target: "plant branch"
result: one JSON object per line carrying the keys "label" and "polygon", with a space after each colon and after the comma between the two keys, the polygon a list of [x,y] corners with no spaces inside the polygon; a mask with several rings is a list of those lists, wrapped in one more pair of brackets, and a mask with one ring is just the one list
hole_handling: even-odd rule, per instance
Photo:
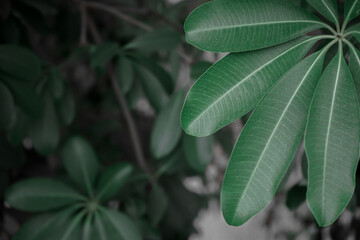
{"label": "plant branch", "polygon": [[119,11],[118,11],[111,7],[104,4],[92,2],[85,2],[83,3],[86,7],[91,8],[105,11],[119,18],[128,23],[138,27],[146,31],[151,31],[152,29],[150,26],[139,21]]}
{"label": "plant branch", "polygon": [[[112,67],[111,67],[109,71],[109,78],[117,101],[121,108],[127,124],[129,128],[130,137],[134,151],[137,163],[142,170],[147,174],[152,184],[154,181],[150,167],[147,164],[145,158],[143,154],[141,143],[138,136],[138,132],[133,118],[129,109],[125,98],[121,90]],[[89,27],[91,33],[96,43],[100,44],[102,41],[101,37],[94,23],[90,17],[88,17],[87,20]]]}

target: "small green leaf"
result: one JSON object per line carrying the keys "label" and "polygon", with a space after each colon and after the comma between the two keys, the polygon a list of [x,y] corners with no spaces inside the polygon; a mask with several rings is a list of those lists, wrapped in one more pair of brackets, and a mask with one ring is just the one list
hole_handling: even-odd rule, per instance
{"label": "small green leaf", "polygon": [[76,136],[69,139],[65,144],[62,150],[62,158],[66,169],[71,178],[83,189],[87,191],[90,196],[94,195],[93,194],[93,185],[98,172],[98,162],[96,154],[90,144],[83,138],[79,136]]}
{"label": "small green leaf", "polygon": [[49,84],[50,89],[53,97],[57,100],[61,99],[64,93],[65,86],[64,82],[64,78],[62,77],[61,73],[58,69],[54,68],[53,68],[50,73]]}
{"label": "small green leaf", "polygon": [[128,217],[124,214],[116,210],[101,208],[101,210],[100,219],[106,232],[106,234],[109,240],[111,239],[132,240],[141,240],[142,238],[139,230],[133,221]]}
{"label": "small green leaf", "polygon": [[282,43],[298,37],[308,32],[324,27],[329,28],[325,23],[303,9],[292,4],[283,1],[255,0],[216,0],[202,5],[194,10],[188,17],[185,23],[186,38],[188,42],[202,50],[216,52],[237,52],[260,49]]}
{"label": "small green leaf", "polygon": [[298,184],[298,185],[293,186],[287,193],[286,198],[286,206],[292,211],[296,210],[301,204],[305,202],[306,198],[306,186],[303,186]]}
{"label": "small green leaf", "polygon": [[253,108],[280,77],[302,58],[305,54],[320,37],[315,37],[292,42],[269,48],[257,51],[230,54],[211,67],[206,73],[201,76],[188,93],[182,112],[181,119],[181,123],[186,133],[199,137],[207,136],[243,116]]}
{"label": "small green leaf", "polygon": [[32,123],[29,130],[29,137],[31,138],[34,148],[41,154],[46,156],[52,153],[56,148],[59,142],[60,136],[60,130],[58,121],[57,117],[52,100],[49,95],[44,98],[44,107],[42,115],[39,119]]}
{"label": "small green leaf", "polygon": [[163,188],[159,186],[155,186],[152,190],[149,196],[148,208],[148,212],[150,221],[153,226],[157,226],[163,218],[167,209],[168,205],[168,201],[169,201],[165,192]]}
{"label": "small green leaf", "polygon": [[120,55],[118,58],[115,70],[115,72],[120,88],[123,94],[126,94],[130,90],[134,80],[134,72],[132,64],[133,64],[131,60],[127,58]]}
{"label": "small green leaf", "polygon": [[59,181],[47,178],[31,178],[33,179],[28,179],[17,182],[13,185],[7,190],[5,198],[8,203],[15,208],[21,210],[31,212],[47,211],[59,208],[77,202],[86,200],[85,198],[72,188]]}
{"label": "small green leaf", "polygon": [[31,81],[40,78],[42,72],[41,67],[41,63],[37,56],[36,56],[30,51],[24,48],[13,45],[0,45],[0,70],[5,72],[20,80],[26,80]]}
{"label": "small green leaf", "polygon": [[100,176],[97,187],[98,191],[97,198],[101,200],[107,200],[115,195],[128,180],[133,171],[133,167],[131,164],[127,163],[115,163],[110,166],[103,171]]}
{"label": "small green leaf", "polygon": [[145,51],[171,50],[175,49],[178,45],[180,45],[182,41],[181,39],[181,35],[177,32],[171,29],[165,28],[161,28],[163,29],[157,29],[139,36],[125,46],[125,49],[133,49]]}
{"label": "small green leaf", "polygon": [[338,16],[338,12],[337,1],[335,0],[306,0],[307,2],[319,12],[329,20],[333,22],[334,23],[339,24]]}
{"label": "small green leaf", "polygon": [[355,188],[355,174],[359,156],[359,104],[355,88],[351,74],[343,57],[342,50],[342,45],[338,53],[325,70],[319,82],[311,107],[305,137],[305,148],[308,159],[309,169],[307,197],[308,204],[319,226],[327,226],[333,223],[338,217],[344,209],[350,200]]}
{"label": "small green leaf", "polygon": [[174,89],[175,85],[175,81],[167,71],[155,61],[152,59],[143,55],[139,54],[132,54],[131,57],[133,57],[135,61],[136,61],[143,66],[153,74],[159,81],[167,93],[172,93]]}
{"label": "small green leaf", "polygon": [[282,77],[261,101],[246,124],[232,153],[225,175],[221,192],[222,208],[225,220],[231,225],[237,226],[243,224],[265,207],[272,199],[280,183],[288,168],[302,138],[306,123],[309,107],[321,72],[326,49],[306,58],[295,66]]}
{"label": "small green leaf", "polygon": [[7,87],[5,85],[0,82],[0,131],[9,129],[14,122],[15,122],[16,112],[14,100],[11,93]]}
{"label": "small green leaf", "polygon": [[205,61],[198,61],[191,67],[191,71],[190,76],[192,80],[196,80],[197,79],[210,68],[213,64],[211,62]]}
{"label": "small green leaf", "polygon": [[158,79],[154,74],[144,67],[140,66],[137,66],[137,75],[139,76],[144,92],[148,99],[151,105],[152,105],[156,112],[160,112],[163,107],[164,107],[168,100],[168,96],[162,85],[160,83]]}
{"label": "small green leaf", "polygon": [[0,78],[10,90],[17,106],[23,110],[26,114],[33,118],[37,118],[41,116],[42,110],[42,102],[41,98],[32,84],[15,79],[8,75],[0,74]]}
{"label": "small green leaf", "polygon": [[67,88],[65,91],[62,98],[55,103],[56,111],[62,124],[66,126],[70,125],[74,120],[76,112],[76,106],[73,94],[72,95],[71,89]]}
{"label": "small green leaf", "polygon": [[93,67],[105,67],[105,66],[114,56],[118,54],[119,50],[119,48],[117,44],[113,42],[105,42],[98,46],[96,46],[96,47],[93,53],[92,53],[90,57],[91,61],[90,65]]}
{"label": "small green leaf", "polygon": [[165,106],[160,113],[153,127],[151,135],[150,145],[151,153],[154,158],[159,159],[171,153],[178,143],[182,134],[182,130],[179,121],[181,108],[183,103],[184,93],[183,91],[179,91],[173,95]]}
{"label": "small green leaf", "polygon": [[212,161],[212,157],[214,140],[212,136],[211,136],[200,138],[193,137],[189,135],[185,135],[183,139],[183,147],[185,156],[187,161],[191,168],[198,172],[203,173],[208,165]]}

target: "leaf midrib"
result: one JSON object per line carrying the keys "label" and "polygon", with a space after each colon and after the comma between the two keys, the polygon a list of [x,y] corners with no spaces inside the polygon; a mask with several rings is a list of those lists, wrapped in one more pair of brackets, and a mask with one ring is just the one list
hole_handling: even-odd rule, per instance
{"label": "leaf midrib", "polygon": [[358,2],[358,0],[355,0],[351,8],[350,9],[350,10],[347,15],[345,20],[344,21],[344,26],[346,26],[353,11],[355,7]]}
{"label": "leaf midrib", "polygon": [[334,19],[334,20],[337,24],[338,21],[337,18],[333,12],[324,0],[321,0],[330,13]]}
{"label": "leaf midrib", "polygon": [[189,124],[187,128],[189,129],[190,128],[204,115],[214,106],[223,99],[228,96],[228,94],[238,87],[239,86],[243,84],[247,81],[254,75],[270,64],[289,52],[305,43],[309,42],[316,39],[320,39],[323,37],[314,37],[306,40],[297,44],[294,46],[288,49],[274,58],[264,64],[240,81],[227,91],[219,98],[217,99],[203,111]]}
{"label": "leaf midrib", "polygon": [[[330,111],[328,127],[326,137],[324,153],[324,161],[323,174],[322,189],[321,202],[321,206],[324,206],[325,201],[325,191],[326,169],[327,161],[326,163],[327,157],[327,151],[328,147],[329,139],[330,132],[332,119],[335,101],[336,93],[338,85],[339,78],[341,65],[341,62],[342,54],[340,50],[339,56],[339,60],[334,89],[333,94]],[[322,219],[324,219],[325,211],[324,213],[325,208],[321,208]]]}
{"label": "leaf midrib", "polygon": [[253,26],[273,25],[279,24],[294,23],[314,23],[325,26],[327,27],[328,29],[327,24],[317,21],[311,20],[292,20],[290,21],[282,21],[264,22],[256,23],[242,24],[230,26],[224,26],[208,28],[196,30],[188,31],[188,34],[195,33],[205,32],[210,31],[223,30],[227,30],[231,29],[238,28]]}
{"label": "leaf midrib", "polygon": [[312,65],[311,65],[296,89],[285,108],[276,125],[271,134],[265,146],[253,171],[241,196],[239,200],[235,211],[232,219],[232,223],[234,221],[235,213],[239,211],[240,206],[244,196],[245,196],[253,177],[260,163],[263,159],[263,157],[269,146],[269,144],[278,128],[289,108],[298,92],[302,86],[304,82],[305,81],[312,70],[327,49],[324,49],[314,61]]}

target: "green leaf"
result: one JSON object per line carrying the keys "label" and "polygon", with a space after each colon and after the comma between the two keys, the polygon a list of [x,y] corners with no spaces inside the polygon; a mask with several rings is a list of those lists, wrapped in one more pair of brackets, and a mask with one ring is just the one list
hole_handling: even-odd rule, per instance
{"label": "green leaf", "polygon": [[174,89],[175,85],[175,82],[171,75],[161,66],[155,61],[152,59],[143,55],[139,54],[131,54],[131,57],[133,57],[135,61],[142,65],[154,75],[159,81],[167,93],[172,93]]}
{"label": "green leaf", "polygon": [[156,112],[160,112],[160,111],[168,101],[168,96],[162,85],[161,85],[159,81],[154,75],[154,74],[144,67],[140,66],[137,66],[137,75],[139,76],[144,92],[153,108],[154,108]]}
{"label": "green leaf", "polygon": [[13,45],[0,45],[0,70],[5,72],[20,80],[27,80],[29,81],[37,79],[40,77],[42,72],[41,67],[41,63],[37,56],[36,56],[30,51],[24,48]]}
{"label": "green leaf", "polygon": [[306,186],[303,186],[298,184],[298,185],[293,186],[287,193],[286,198],[286,206],[292,211],[296,210],[301,204],[305,202],[306,198]]}
{"label": "green leaf", "polygon": [[211,62],[205,61],[198,61],[191,67],[191,71],[190,76],[192,80],[196,80],[197,79],[210,68],[213,64]]}
{"label": "green leaf", "polygon": [[163,218],[167,209],[169,201],[167,196],[163,188],[159,186],[155,186],[152,190],[149,196],[148,208],[148,212],[150,221],[153,226],[157,226]]}
{"label": "green leaf", "polygon": [[360,15],[360,0],[345,0],[344,17],[344,23],[343,23],[345,26],[353,19],[357,16]]}
{"label": "green leaf", "polygon": [[41,154],[46,156],[52,153],[56,148],[59,142],[60,136],[60,130],[58,121],[57,117],[52,100],[50,96],[44,97],[44,107],[42,115],[39,119],[32,123],[29,130],[29,136],[35,149]]}
{"label": "green leaf", "polygon": [[98,162],[96,154],[90,144],[83,138],[79,136],[76,136],[69,139],[65,144],[62,150],[62,158],[64,162],[64,165],[67,171],[70,176],[82,189],[86,190],[91,197],[93,194],[93,185],[98,172]]}
{"label": "green leaf", "polygon": [[120,55],[118,58],[115,70],[115,72],[120,88],[123,94],[126,94],[130,90],[134,80],[134,73],[133,64],[131,60],[125,57]]}
{"label": "green leaf", "polygon": [[322,66],[326,49],[320,53],[316,53],[306,58],[294,67],[281,78],[262,100],[255,110],[246,124],[232,153],[225,175],[221,192],[222,209],[225,220],[231,225],[237,226],[244,223],[261,210],[272,200],[280,183],[288,168],[300,142],[305,128],[308,111],[318,80],[321,74]]}
{"label": "green leaf", "polygon": [[320,13],[324,16],[329,20],[338,25],[339,23],[338,16],[338,12],[337,1],[335,0],[305,0]]}
{"label": "green leaf", "polygon": [[183,139],[183,147],[185,156],[187,161],[191,168],[200,173],[203,173],[208,165],[212,160],[212,156],[214,140],[212,136],[205,137],[201,138],[197,138],[189,135],[185,135]]}
{"label": "green leaf", "polygon": [[117,43],[111,42],[105,42],[98,46],[97,45],[94,51],[91,55],[90,57],[91,61],[90,65],[93,67],[105,67],[105,66],[114,56],[118,54],[119,50]]}
{"label": "green leaf", "polygon": [[352,44],[348,44],[348,45],[350,49],[350,57],[349,66],[355,85],[357,92],[359,100],[360,98],[360,51],[355,48]]}
{"label": "green leaf", "polygon": [[57,100],[61,99],[62,95],[63,96],[65,89],[64,79],[63,78],[60,71],[58,69],[54,68],[53,68],[50,73],[50,77],[49,82],[50,90],[52,94],[53,97]]}
{"label": "green leaf", "polygon": [[350,200],[353,194],[355,185],[355,176],[356,168],[359,157],[359,104],[352,77],[350,72],[342,55],[341,46],[338,54],[327,67],[322,76],[319,83],[312,103],[305,135],[305,148],[308,159],[309,169],[307,199],[308,204],[317,222],[321,226],[327,226],[333,223],[344,209]]}
{"label": "green leaf", "polygon": [[357,24],[349,28],[346,32],[346,34],[349,34],[355,37],[358,42],[360,42],[360,24]]}
{"label": "green leaf", "polygon": [[21,110],[17,108],[16,110],[16,114],[15,121],[9,130],[8,129],[7,136],[8,140],[13,146],[17,146],[21,145],[22,141],[26,137],[28,133],[28,129],[30,124],[30,120],[28,116],[21,111]]}
{"label": "green leaf", "polygon": [[100,176],[98,183],[97,188],[99,192],[96,197],[101,200],[106,200],[114,196],[128,180],[133,171],[133,167],[131,164],[127,163],[115,163],[110,166],[103,171]]}
{"label": "green leaf", "polygon": [[165,28],[161,28],[163,29],[157,29],[139,36],[125,46],[125,49],[136,49],[142,51],[152,51],[167,50],[171,50],[175,49],[178,45],[180,45],[182,41],[181,39],[181,35],[177,32],[171,29]]}
{"label": "green leaf", "polygon": [[62,98],[56,102],[55,107],[56,107],[56,111],[62,124],[66,126],[71,124],[74,120],[76,113],[76,106],[75,102],[71,89],[67,88],[65,91]]}
{"label": "green leaf", "polygon": [[8,189],[5,196],[6,202],[15,208],[21,210],[31,212],[47,211],[59,208],[77,202],[86,200],[85,198],[72,188],[59,181],[47,178],[31,178],[33,179],[28,179],[17,182]]}
{"label": "green leaf", "polygon": [[15,121],[16,116],[16,112],[14,100],[11,93],[7,87],[5,85],[0,82],[0,131],[5,130],[10,128],[11,126]]}
{"label": "green leaf", "polygon": [[41,98],[32,84],[15,79],[8,75],[0,74],[0,78],[10,90],[12,94],[16,104],[20,108],[28,115],[33,118],[37,118],[41,116],[42,110],[42,102]]}
{"label": "green leaf", "polygon": [[328,26],[316,17],[302,9],[290,3],[282,1],[256,0],[217,0],[204,4],[193,11],[188,17],[185,23],[186,41],[202,50],[216,52],[236,52],[260,49],[282,43],[300,36],[311,31]]}
{"label": "green leaf", "polygon": [[226,125],[243,116],[254,107],[277,80],[295,64],[300,61],[305,54],[319,38],[319,37],[299,41],[295,41],[270,48],[257,51],[229,54],[217,63],[201,76],[188,93],[182,112],[181,119],[181,123],[186,133],[200,137],[207,136],[215,132]]}
{"label": "green leaf", "polygon": [[165,106],[160,113],[153,127],[151,135],[150,144],[151,153],[154,158],[159,159],[171,153],[178,143],[182,134],[182,130],[179,122],[180,114],[184,96],[184,92],[181,90],[173,95]]}
{"label": "green leaf", "polygon": [[141,240],[142,238],[139,230],[135,224],[131,219],[124,214],[116,210],[101,208],[102,211],[100,215],[100,219],[106,232],[106,234],[108,238],[104,238],[107,239],[136,240]]}

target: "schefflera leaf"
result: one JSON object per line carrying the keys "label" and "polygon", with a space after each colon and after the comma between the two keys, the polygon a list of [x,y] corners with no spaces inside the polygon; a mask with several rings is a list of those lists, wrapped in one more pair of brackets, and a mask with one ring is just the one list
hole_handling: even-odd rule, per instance
{"label": "schefflera leaf", "polygon": [[301,141],[306,124],[308,111],[322,68],[326,49],[308,57],[299,63],[283,76],[262,100],[245,126],[233,151],[225,175],[221,192],[221,200],[223,215],[228,224],[237,226],[244,223],[261,210],[271,201]]}
{"label": "schefflera leaf", "polygon": [[201,137],[207,136],[213,133],[249,112],[256,105],[275,82],[286,72],[299,61],[301,60],[306,53],[321,37],[312,37],[293,41],[266,49],[249,52],[229,54],[206,71],[194,85],[189,92],[182,110],[181,119],[181,123],[184,131],[190,135]]}
{"label": "schefflera leaf", "polygon": [[31,179],[28,179],[18,182],[13,185],[7,190],[5,198],[8,203],[15,208],[20,210],[32,212],[45,211],[56,209],[67,205],[73,203],[86,200],[85,197],[72,188],[63,183],[56,180],[45,178],[35,178]]}
{"label": "schefflera leaf", "polygon": [[306,0],[307,2],[319,12],[326,17],[326,18],[334,23],[338,24],[338,12],[337,1],[335,0]]}
{"label": "schefflera leaf", "polygon": [[113,164],[105,169],[100,176],[97,187],[99,191],[97,195],[98,199],[102,200],[106,200],[116,194],[119,190],[126,182],[130,176],[133,170],[133,166],[131,164],[127,163],[115,163],[117,164]]}
{"label": "schefflera leaf", "polygon": [[345,208],[354,192],[356,167],[359,159],[359,104],[352,77],[344,58],[340,48],[339,52],[325,70],[320,80],[311,106],[305,138],[305,148],[308,159],[308,179],[307,202],[317,222],[321,226],[327,226],[333,223]]}
{"label": "schefflera leaf", "polygon": [[98,162],[97,157],[95,152],[89,143],[82,137],[78,136],[74,136],[67,141],[64,146],[62,150],[62,158],[66,169],[71,178],[83,189],[87,191],[90,196],[93,195],[93,185],[97,175],[98,171]]}
{"label": "schefflera leaf", "polygon": [[184,26],[186,34],[186,41],[202,50],[216,52],[239,52],[259,49],[279,44],[298,37],[308,32],[325,27],[330,28],[326,24],[310,13],[295,5],[284,1],[262,0],[216,0],[202,5],[193,11],[187,19]]}
{"label": "schefflera leaf", "polygon": [[179,121],[181,109],[184,97],[184,92],[181,90],[171,97],[168,102],[162,110],[159,115],[156,121],[152,130],[151,137],[150,146],[151,152],[154,158],[159,159],[171,153],[176,146],[180,139],[182,134],[181,126]]}
{"label": "schefflera leaf", "polygon": [[357,16],[360,15],[360,0],[345,0],[344,17],[344,24],[346,24],[348,23]]}

